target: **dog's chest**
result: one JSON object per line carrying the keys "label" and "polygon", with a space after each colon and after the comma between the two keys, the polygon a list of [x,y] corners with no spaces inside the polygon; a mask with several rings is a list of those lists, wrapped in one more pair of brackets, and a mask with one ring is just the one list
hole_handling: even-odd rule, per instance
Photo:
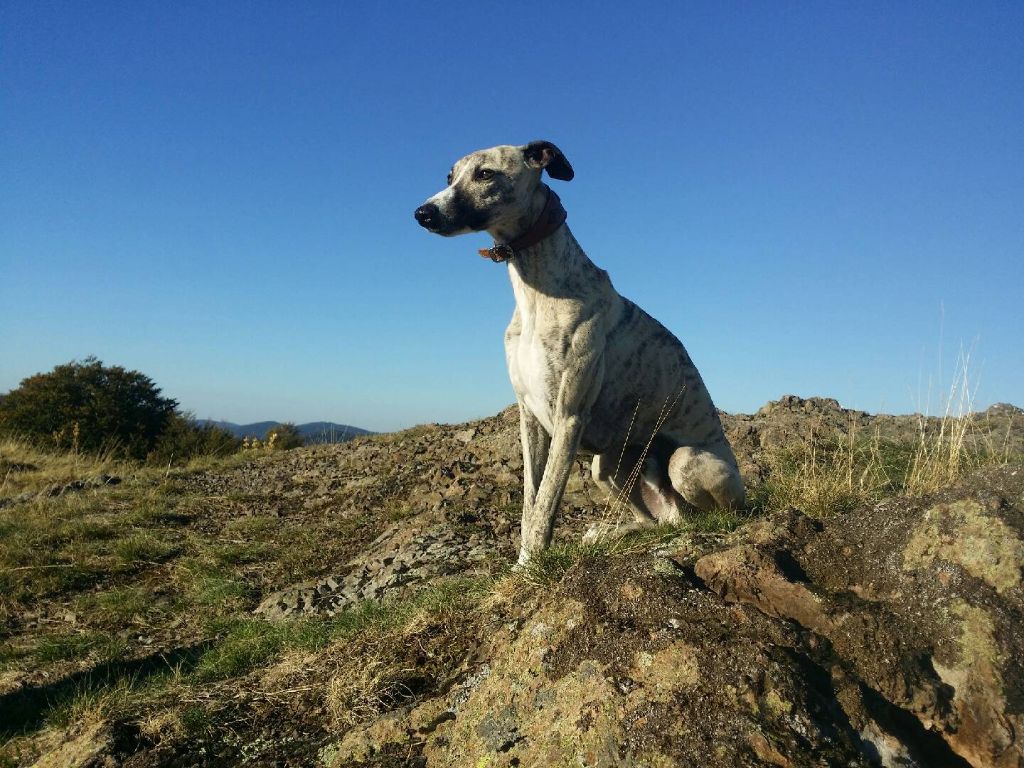
{"label": "dog's chest", "polygon": [[550,433],[553,429],[556,403],[560,384],[565,367],[568,347],[564,337],[555,329],[537,325],[536,318],[522,313],[521,318],[521,330],[518,336],[510,340],[507,354],[510,376],[514,389],[530,411]]}

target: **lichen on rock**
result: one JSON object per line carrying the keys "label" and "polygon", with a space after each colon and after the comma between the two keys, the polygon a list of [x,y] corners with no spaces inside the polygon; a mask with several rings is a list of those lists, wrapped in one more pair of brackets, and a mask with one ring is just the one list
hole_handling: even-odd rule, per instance
{"label": "lichen on rock", "polygon": [[983,580],[1000,592],[1019,586],[1024,565],[1024,543],[1011,527],[998,518],[986,513],[985,507],[971,498],[936,505],[925,511],[904,550],[903,568],[910,570],[928,567],[938,558],[959,565],[971,575]]}

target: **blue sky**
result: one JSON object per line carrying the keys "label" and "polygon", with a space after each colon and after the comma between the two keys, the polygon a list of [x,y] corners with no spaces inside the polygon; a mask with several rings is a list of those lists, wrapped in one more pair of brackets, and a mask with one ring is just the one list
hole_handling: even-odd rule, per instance
{"label": "blue sky", "polygon": [[36,372],[87,354],[146,373],[196,415],[240,421],[328,419],[380,430],[489,415],[512,401],[500,339],[514,304],[505,268],[478,259],[486,234],[443,240],[417,227],[411,211],[441,187],[451,162],[476,148],[543,138],[557,142],[577,170],[572,183],[555,182],[577,239],[620,289],[663,322],[685,342],[720,408],[748,412],[785,393],[833,396],[849,407],[905,413],[925,404],[931,380],[933,409],[961,345],[971,347],[977,406],[1024,401],[1024,7],[1022,3],[474,3],[56,2],[7,0],[0,5],[0,392]]}

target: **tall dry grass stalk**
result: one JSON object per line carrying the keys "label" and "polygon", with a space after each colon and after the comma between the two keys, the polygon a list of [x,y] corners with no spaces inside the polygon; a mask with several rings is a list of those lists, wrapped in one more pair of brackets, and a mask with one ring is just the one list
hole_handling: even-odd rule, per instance
{"label": "tall dry grass stalk", "polygon": [[[657,421],[629,475],[625,484],[614,497],[609,498],[599,519],[599,525],[609,525],[612,520],[616,526],[626,518],[629,511],[629,499],[637,482],[639,482],[647,456],[655,438],[675,408],[685,389],[685,385],[672,397],[666,397]],[[615,469],[614,476],[618,476],[641,403],[639,400],[632,416]]]}
{"label": "tall dry grass stalk", "polygon": [[928,418],[927,413],[918,415],[918,439],[915,453],[905,479],[905,491],[910,495],[921,495],[932,492],[957,480],[965,471],[985,462],[985,446],[979,451],[976,446],[970,446],[968,439],[972,434],[974,425],[973,405],[977,386],[970,381],[969,373],[970,351],[961,351],[950,390],[946,395],[938,422]]}

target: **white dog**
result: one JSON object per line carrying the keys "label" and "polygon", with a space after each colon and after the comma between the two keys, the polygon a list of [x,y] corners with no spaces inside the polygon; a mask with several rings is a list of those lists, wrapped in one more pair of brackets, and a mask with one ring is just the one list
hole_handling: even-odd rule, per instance
{"label": "white dog", "polygon": [[517,306],[505,336],[506,359],[519,406],[524,467],[524,498],[519,565],[550,544],[556,513],[578,448],[593,453],[593,477],[610,492],[628,498],[637,526],[678,521],[689,505],[704,510],[720,507],[736,508],[744,505],[744,487],[715,406],[685,348],[667,329],[614,289],[606,273],[592,263],[569,231],[559,199],[540,179],[543,169],[553,178],[568,181],[575,174],[561,151],[550,142],[536,141],[524,146],[500,146],[466,155],[452,167],[446,187],[414,212],[418,222],[430,231],[447,236],[486,230],[497,244],[480,254],[507,263]]}

